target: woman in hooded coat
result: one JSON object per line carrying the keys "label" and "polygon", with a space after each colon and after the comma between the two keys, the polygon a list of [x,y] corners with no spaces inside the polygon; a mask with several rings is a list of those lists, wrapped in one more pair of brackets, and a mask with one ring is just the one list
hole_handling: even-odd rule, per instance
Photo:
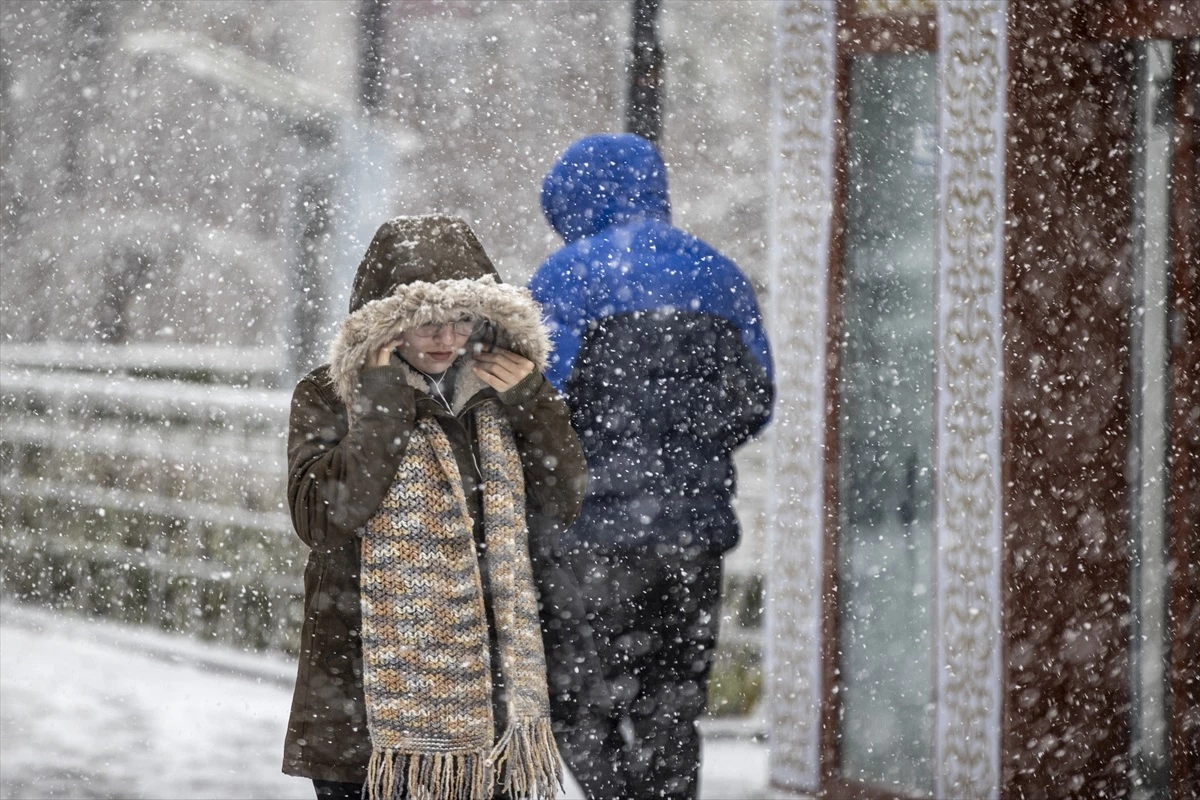
{"label": "woman in hooded coat", "polygon": [[311,550],[305,574],[305,606],[298,674],[285,746],[284,772],[313,779],[319,797],[357,796],[364,789],[371,800],[529,798],[553,796],[562,772],[549,721],[549,694],[531,561],[555,548],[554,536],[578,516],[586,475],[585,463],[564,402],[543,376],[550,345],[539,307],[525,289],[501,283],[481,245],[464,221],[444,215],[390,219],[375,235],[354,279],[350,308],[331,349],[330,361],[298,382],[290,415],[288,500],[294,528]]}

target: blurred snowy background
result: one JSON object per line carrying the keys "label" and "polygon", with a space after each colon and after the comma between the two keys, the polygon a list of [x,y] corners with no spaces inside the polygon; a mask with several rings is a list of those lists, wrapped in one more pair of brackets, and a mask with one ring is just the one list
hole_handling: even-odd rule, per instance
{"label": "blurred snowy background", "polygon": [[[537,205],[542,176],[555,156],[580,134],[623,129],[631,4],[620,2],[318,2],[32,2],[5,0],[0,14],[0,592],[11,609],[14,602],[143,626],[187,649],[179,634],[254,655],[255,664],[289,663],[299,628],[302,549],[284,513],[284,430],[291,383],[322,358],[358,260],[377,224],[392,215],[444,211],[470,219],[505,279],[520,284],[557,244]],[[157,661],[122,661],[126,632],[96,650],[89,629],[6,610],[0,681],[3,699],[1,796],[201,796],[187,776],[225,770],[256,796],[283,796],[243,758],[277,769],[289,680],[229,684],[223,672],[185,676]],[[762,292],[766,262],[767,168],[771,4],[673,0],[661,16],[662,45],[668,54],[662,149],[670,171],[676,222],[734,257]],[[713,712],[752,720],[760,688],[762,448],[754,444],[740,453],[743,544],[729,559],[727,615],[711,701]],[[31,753],[50,753],[62,718],[78,720],[71,742],[88,741],[91,766],[28,762]],[[220,739],[219,751],[196,749],[199,736]]]}
{"label": "blurred snowy background", "polygon": [[[440,209],[470,219],[505,278],[522,283],[556,243],[537,206],[541,179],[556,154],[580,134],[623,128],[631,4],[618,2],[390,2],[374,20],[359,2],[187,2],[43,4],[9,1],[3,9],[3,214],[6,341],[61,340],[283,348],[286,363],[303,367],[320,358],[330,330],[311,336],[295,307],[311,303],[320,324],[342,312],[347,285],[370,234],[390,215]],[[662,14],[660,35],[670,55],[662,148],[669,164],[677,221],[718,245],[755,277],[765,268],[770,3],[674,2]],[[377,61],[364,65],[364,37],[379,37]]]}

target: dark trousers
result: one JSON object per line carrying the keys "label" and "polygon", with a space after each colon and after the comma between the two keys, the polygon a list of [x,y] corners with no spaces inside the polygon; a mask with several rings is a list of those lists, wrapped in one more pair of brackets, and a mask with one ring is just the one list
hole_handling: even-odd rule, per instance
{"label": "dark trousers", "polygon": [[318,780],[314,778],[313,782],[317,800],[361,800],[363,784]]}
{"label": "dark trousers", "polygon": [[700,743],[697,719],[705,710],[708,684],[718,632],[722,565],[721,556],[674,547],[649,547],[634,549],[581,548],[567,555],[580,583],[606,679],[615,701],[612,713],[588,740],[591,753],[568,753],[568,764],[589,760],[596,766],[614,765],[612,785],[602,788],[584,785],[590,799],[623,797],[695,800],[698,789]]}

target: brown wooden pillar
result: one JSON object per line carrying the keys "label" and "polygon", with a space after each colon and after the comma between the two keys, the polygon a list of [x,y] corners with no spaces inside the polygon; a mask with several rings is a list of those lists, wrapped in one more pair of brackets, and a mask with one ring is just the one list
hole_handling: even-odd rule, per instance
{"label": "brown wooden pillar", "polygon": [[1128,495],[1125,474],[1129,434],[1129,363],[1130,130],[1129,61],[1109,43],[1089,41],[1082,29],[1084,2],[1013,2],[1010,6],[1005,307],[1004,486],[1004,604],[1005,688],[1002,797],[1124,796],[1130,739]]}
{"label": "brown wooden pillar", "polygon": [[1171,587],[1169,596],[1171,651],[1169,668],[1171,784],[1172,798],[1200,797],[1200,37],[1178,46],[1175,56],[1176,79],[1175,116],[1177,134],[1173,163],[1171,239],[1174,259],[1172,280],[1170,381],[1173,393],[1168,464],[1170,478],[1168,568]]}

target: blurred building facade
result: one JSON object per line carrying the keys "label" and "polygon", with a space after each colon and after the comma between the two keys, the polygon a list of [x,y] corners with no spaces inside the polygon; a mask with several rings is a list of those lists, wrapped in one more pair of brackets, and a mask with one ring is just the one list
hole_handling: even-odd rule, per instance
{"label": "blurred building facade", "polygon": [[302,261],[297,250],[310,172],[329,156],[328,142],[340,118],[353,114],[349,61],[339,69],[329,56],[352,32],[320,3],[307,4],[307,14],[279,15],[262,6],[215,3],[14,3],[3,8],[3,206],[4,336],[10,341],[95,341],[117,344],[156,342],[198,345],[278,346],[291,319],[287,307]]}
{"label": "blurred building facade", "polygon": [[767,626],[772,781],[776,786],[833,797],[1196,797],[1200,790],[1200,274],[1200,5],[1171,2],[843,0],[781,3],[776,21],[770,306],[781,380],[772,447]]}

